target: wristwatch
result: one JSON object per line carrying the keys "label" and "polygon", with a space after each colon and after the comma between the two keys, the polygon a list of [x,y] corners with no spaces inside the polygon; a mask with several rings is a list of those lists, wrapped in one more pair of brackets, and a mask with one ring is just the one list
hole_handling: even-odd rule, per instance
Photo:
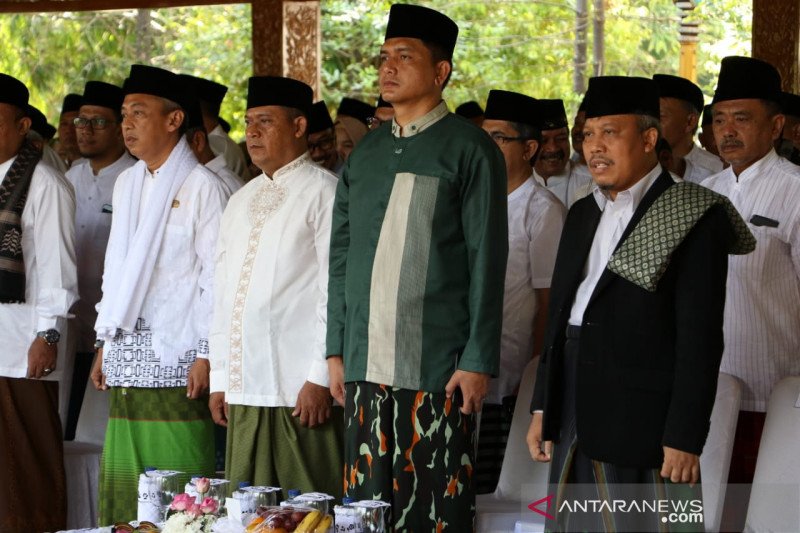
{"label": "wristwatch", "polygon": [[56,344],[60,339],[60,333],[55,329],[47,329],[49,330],[37,332],[36,336],[42,338],[50,346]]}
{"label": "wristwatch", "polygon": [[98,350],[104,347],[105,341],[102,339],[96,339],[94,345],[94,349],[97,350]]}

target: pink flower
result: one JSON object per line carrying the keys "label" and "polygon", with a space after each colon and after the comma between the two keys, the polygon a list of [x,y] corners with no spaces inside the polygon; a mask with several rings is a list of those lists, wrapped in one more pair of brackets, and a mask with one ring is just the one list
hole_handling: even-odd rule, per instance
{"label": "pink flower", "polygon": [[195,503],[192,503],[186,510],[186,514],[193,518],[197,518],[198,517],[202,514],[199,505]]}
{"label": "pink flower", "polygon": [[210,487],[210,482],[208,478],[203,477],[196,479],[195,483],[195,487],[197,491],[200,495],[207,493]]}
{"label": "pink flower", "polygon": [[200,504],[199,509],[205,514],[213,514],[217,512],[218,506],[218,502],[214,499],[206,496]]}
{"label": "pink flower", "polygon": [[184,492],[175,496],[170,506],[171,510],[179,511],[183,511],[187,509],[190,505],[194,503],[194,498]]}

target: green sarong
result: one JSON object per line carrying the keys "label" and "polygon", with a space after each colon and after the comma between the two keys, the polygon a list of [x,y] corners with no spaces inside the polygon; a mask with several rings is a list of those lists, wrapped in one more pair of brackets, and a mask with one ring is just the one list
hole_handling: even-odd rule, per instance
{"label": "green sarong", "polygon": [[301,425],[298,418],[292,416],[293,407],[260,407],[229,404],[225,477],[230,481],[230,490],[236,490],[239,482],[246,481],[253,485],[276,486],[282,488],[284,497],[289,489],[298,489],[302,492],[323,492],[341,500],[343,489],[342,475],[343,469],[343,408],[333,407],[330,419],[320,426],[308,428]]}
{"label": "green sarong", "polygon": [[147,466],[185,472],[180,482],[184,483],[193,475],[214,476],[214,430],[206,396],[193,401],[186,398],[186,387],[168,388],[110,388],[110,415],[101,462],[100,480],[99,517],[100,526],[122,521],[131,521],[137,519],[138,478]]}

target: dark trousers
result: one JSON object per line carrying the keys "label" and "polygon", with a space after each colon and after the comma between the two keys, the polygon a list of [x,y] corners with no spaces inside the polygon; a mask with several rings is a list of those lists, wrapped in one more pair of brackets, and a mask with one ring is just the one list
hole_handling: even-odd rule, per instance
{"label": "dark trousers", "polygon": [[[641,532],[682,531],[704,531],[702,520],[698,523],[667,523],[668,515],[652,512],[614,512],[603,507],[599,512],[578,510],[577,507],[561,506],[565,502],[579,502],[599,500],[611,502],[618,500],[629,502],[668,500],[671,508],[698,508],[702,501],[701,485],[675,484],[660,477],[660,468],[642,468],[621,466],[592,459],[582,452],[576,424],[576,392],[580,339],[580,327],[569,326],[567,332],[567,338],[564,349],[562,403],[560,434],[558,443],[553,445],[548,494],[556,496],[554,500],[555,505],[547,510],[553,517],[546,520],[546,531],[570,532],[575,531],[637,531]],[[626,438],[637,438],[634,433]]]}
{"label": "dark trousers", "polygon": [[66,425],[64,432],[64,440],[70,441],[74,439],[82,404],[94,357],[94,352],[77,352],[75,357],[67,416]]}

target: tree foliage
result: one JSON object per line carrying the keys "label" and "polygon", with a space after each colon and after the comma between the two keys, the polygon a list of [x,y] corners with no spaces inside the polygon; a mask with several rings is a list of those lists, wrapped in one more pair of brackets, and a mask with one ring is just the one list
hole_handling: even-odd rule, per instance
{"label": "tree foliage", "polygon": [[[0,69],[21,79],[31,87],[32,102],[56,123],[62,98],[68,92],[81,92],[85,80],[98,79],[121,84],[131,63],[140,62],[217,80],[230,86],[221,114],[234,125],[233,137],[242,137],[247,78],[252,73],[251,17],[249,4],[145,10],[0,15],[0,35],[6,51],[0,58]],[[590,24],[586,65],[574,65],[575,0],[429,0],[420,3],[443,11],[459,23],[460,33],[454,59],[454,73],[445,95],[451,106],[472,99],[484,104],[490,88],[518,91],[540,98],[563,98],[572,112],[582,97],[572,91],[572,70],[580,67],[588,78],[592,73],[592,30]],[[333,109],[344,95],[372,102],[377,99],[377,59],[391,0],[322,0],[322,95]],[[679,12],[671,0],[605,0],[605,74],[649,76],[656,72],[677,73],[680,47],[678,41]],[[703,0],[690,17],[700,23],[700,42],[698,52],[698,82],[708,97],[713,93],[721,57],[749,53],[752,10],[749,0]]]}

